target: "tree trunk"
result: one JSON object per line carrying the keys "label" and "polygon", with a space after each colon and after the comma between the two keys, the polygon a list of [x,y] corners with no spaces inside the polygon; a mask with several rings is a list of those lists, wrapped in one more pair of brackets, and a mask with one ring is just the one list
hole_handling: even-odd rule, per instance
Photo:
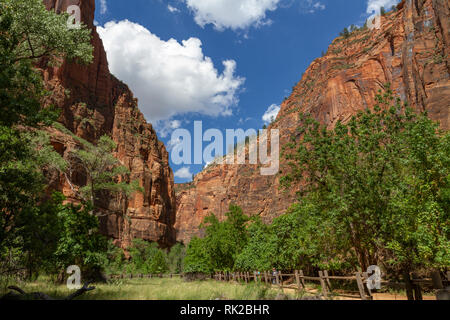
{"label": "tree trunk", "polygon": [[409,270],[404,270],[403,273],[403,277],[404,279],[406,292],[408,300],[414,300],[413,286],[411,280]]}

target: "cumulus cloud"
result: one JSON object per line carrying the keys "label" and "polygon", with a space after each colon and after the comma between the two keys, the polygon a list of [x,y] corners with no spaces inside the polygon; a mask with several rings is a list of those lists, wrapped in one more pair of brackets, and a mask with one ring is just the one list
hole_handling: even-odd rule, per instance
{"label": "cumulus cloud", "polygon": [[281,0],[185,0],[187,7],[193,11],[196,23],[202,27],[208,24],[212,24],[218,30],[223,30],[227,28],[235,30],[242,29],[246,29],[251,26],[258,26],[269,23],[271,21],[266,19],[266,12],[277,10],[277,6]]}
{"label": "cumulus cloud", "polygon": [[263,120],[265,124],[269,124],[275,120],[280,110],[280,106],[275,104],[272,104],[266,111],[263,116],[262,119]]}
{"label": "cumulus cloud", "polygon": [[380,12],[380,8],[383,7],[386,9],[389,9],[394,5],[398,4],[399,0],[368,0],[368,6],[366,12],[367,13],[369,14],[376,13]]}
{"label": "cumulus cloud", "polygon": [[174,173],[174,176],[181,179],[188,179],[192,178],[192,174],[189,167],[184,167],[178,170]]}
{"label": "cumulus cloud", "polygon": [[107,11],[107,4],[106,0],[100,0],[100,12],[101,14],[105,14]]}
{"label": "cumulus cloud", "polygon": [[[267,13],[278,9],[291,7],[297,0],[181,0],[186,3],[187,7],[193,12],[196,23],[202,27],[209,24],[213,25],[216,30],[222,31],[228,28],[234,30],[245,30],[252,26],[257,27],[265,25],[271,25],[272,21],[267,18]],[[304,13],[313,13],[321,10],[325,10],[326,6],[321,2],[316,0],[298,0],[301,9]]]}
{"label": "cumulus cloud", "polygon": [[190,38],[180,43],[174,39],[164,41],[139,24],[125,20],[118,22],[109,22],[97,29],[103,41],[107,54],[110,69],[113,74],[128,84],[139,100],[139,105],[148,121],[168,120],[174,116],[193,112],[210,116],[231,115],[233,106],[238,103],[238,96],[245,79],[235,75],[236,63],[233,59],[222,61],[224,71],[220,72],[216,69],[212,60],[203,54],[201,41],[197,38]]}

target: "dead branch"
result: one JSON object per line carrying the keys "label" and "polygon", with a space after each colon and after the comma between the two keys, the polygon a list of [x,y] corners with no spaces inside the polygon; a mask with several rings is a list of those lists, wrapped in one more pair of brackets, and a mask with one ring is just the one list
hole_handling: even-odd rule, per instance
{"label": "dead branch", "polygon": [[[8,289],[18,292],[19,294],[12,292],[12,291],[0,298],[0,300],[23,300],[27,299],[38,300],[59,300],[51,297],[44,293],[40,292],[33,292],[28,294],[20,288],[16,286],[9,286]],[[90,288],[90,282],[86,282],[83,287],[79,289],[62,300],[72,300],[82,295],[87,292],[96,289],[92,285]]]}

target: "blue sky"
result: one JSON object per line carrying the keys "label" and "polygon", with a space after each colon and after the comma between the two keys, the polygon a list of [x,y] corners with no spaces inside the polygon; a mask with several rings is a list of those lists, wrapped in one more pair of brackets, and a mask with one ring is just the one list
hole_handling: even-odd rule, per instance
{"label": "blue sky", "polygon": [[[263,116],[272,105],[271,111],[276,113],[277,107],[290,92],[310,63],[324,51],[343,28],[353,24],[362,25],[372,9],[384,5],[389,8],[397,0],[164,0],[96,0],[97,7],[95,19],[106,49],[112,73],[129,85],[139,100],[139,106],[149,122],[153,123],[160,139],[170,148],[172,131],[177,128],[193,129],[193,121],[202,120],[204,130],[209,128],[226,129],[248,128],[260,129],[264,124]],[[178,166],[171,164],[176,175],[175,183],[191,181],[191,174],[201,171],[202,165]]]}

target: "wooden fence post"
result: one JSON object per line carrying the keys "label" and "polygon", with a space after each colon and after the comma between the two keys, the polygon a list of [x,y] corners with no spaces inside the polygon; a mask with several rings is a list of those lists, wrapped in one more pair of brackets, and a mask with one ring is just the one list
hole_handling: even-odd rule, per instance
{"label": "wooden fence post", "polygon": [[324,271],[319,271],[319,273],[320,283],[322,288],[322,292],[325,298],[328,296],[327,287],[323,272]]}
{"label": "wooden fence post", "polygon": [[332,292],[332,288],[330,278],[329,280],[329,275],[327,270],[325,270],[323,271],[326,282],[327,285],[330,292]]}
{"label": "wooden fence post", "polygon": [[264,272],[265,283],[268,284],[268,273],[269,272],[265,271]]}
{"label": "wooden fence post", "polygon": [[277,282],[280,288],[282,288],[283,279],[282,276],[282,272],[280,271],[281,272],[277,272]]}
{"label": "wooden fence post", "polygon": [[257,273],[258,272],[254,271],[254,279],[255,283],[259,282],[257,280]]}
{"label": "wooden fence post", "polygon": [[[371,289],[366,285],[364,285],[364,288],[368,294],[367,296],[368,300],[372,300],[373,298]],[[369,277],[367,272],[365,272],[361,275],[363,275],[363,280],[365,280],[367,284],[367,280],[369,279]]]}
{"label": "wooden fence post", "polygon": [[306,285],[305,283],[303,270],[299,270],[299,274],[300,280],[304,289],[306,289]]}
{"label": "wooden fence post", "polygon": [[356,279],[358,287],[360,294],[362,300],[367,300],[364,288],[364,285],[361,273],[359,272],[357,272],[356,275]]}
{"label": "wooden fence post", "polygon": [[299,271],[297,270],[295,270],[295,274],[296,282],[298,289],[299,292],[301,292],[301,284],[300,280]]}

